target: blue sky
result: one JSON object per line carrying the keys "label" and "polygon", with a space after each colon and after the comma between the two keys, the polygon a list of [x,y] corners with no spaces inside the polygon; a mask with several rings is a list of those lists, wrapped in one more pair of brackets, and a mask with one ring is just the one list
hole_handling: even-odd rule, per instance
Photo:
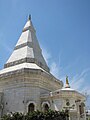
{"label": "blue sky", "polygon": [[[50,68],[52,73],[58,78],[64,81],[65,81],[65,76],[68,75],[69,77],[71,87],[80,91],[81,92],[90,94],[90,41],[90,0],[22,0],[0,0],[0,69],[2,69],[4,64],[7,60],[12,52],[15,45],[22,31],[22,29],[27,19],[28,14],[32,14],[32,21],[37,32],[37,37],[41,47],[43,49],[43,53],[46,60]],[[87,101],[90,101],[89,97]]]}

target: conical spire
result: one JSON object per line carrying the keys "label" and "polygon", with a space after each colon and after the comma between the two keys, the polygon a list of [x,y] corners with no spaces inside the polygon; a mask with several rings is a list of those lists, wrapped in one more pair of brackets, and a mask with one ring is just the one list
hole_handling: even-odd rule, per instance
{"label": "conical spire", "polygon": [[40,67],[49,72],[49,69],[42,55],[42,51],[40,47],[36,36],[36,32],[34,28],[31,20],[31,16],[29,15],[28,19],[22,31],[22,33],[15,47],[13,52],[10,57],[6,63],[4,67],[6,68],[12,66],[14,66],[18,64],[27,63],[34,63],[38,65]]}
{"label": "conical spire", "polygon": [[66,83],[65,88],[70,88],[68,80],[68,76],[66,76]]}

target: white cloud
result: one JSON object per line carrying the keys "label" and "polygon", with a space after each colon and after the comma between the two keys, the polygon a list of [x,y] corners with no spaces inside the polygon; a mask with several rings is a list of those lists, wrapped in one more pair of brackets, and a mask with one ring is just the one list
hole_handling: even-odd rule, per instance
{"label": "white cloud", "polygon": [[[80,75],[78,74],[73,77],[70,81],[70,83],[72,87],[73,88],[82,92],[84,92],[87,88],[88,90],[88,84],[86,87],[85,84],[86,83],[85,80],[86,82],[87,71],[88,73],[90,69],[89,68],[84,70],[83,70]],[[83,84],[84,86],[82,86]],[[88,93],[89,91],[90,91],[89,89]],[[89,94],[90,94],[90,93],[89,93]]]}
{"label": "white cloud", "polygon": [[53,60],[51,53],[47,51],[47,50],[43,48],[43,51],[42,52],[45,60],[48,65],[49,65],[50,71],[55,77],[60,78],[60,55],[59,58],[59,65],[54,61]]}
{"label": "white cloud", "polygon": [[51,59],[51,54],[43,48],[42,51],[42,53],[47,64],[49,64],[49,60]]}
{"label": "white cloud", "polygon": [[58,66],[55,62],[52,62],[50,65],[50,72],[58,78],[60,77],[60,70]]}

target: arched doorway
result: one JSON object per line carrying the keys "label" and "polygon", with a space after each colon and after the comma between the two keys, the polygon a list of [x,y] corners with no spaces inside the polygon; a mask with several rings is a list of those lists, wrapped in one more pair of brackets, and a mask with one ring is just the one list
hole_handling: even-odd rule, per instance
{"label": "arched doorway", "polygon": [[48,104],[44,104],[44,110],[45,112],[49,110],[49,108]]}
{"label": "arched doorway", "polygon": [[86,104],[82,103],[79,105],[79,109],[80,115],[83,115],[84,113],[84,109],[85,105]]}
{"label": "arched doorway", "polygon": [[35,105],[32,103],[31,102],[28,106],[28,113],[31,112],[35,111]]}
{"label": "arched doorway", "polygon": [[42,104],[42,110],[45,112],[49,110],[50,106],[50,105],[48,101],[44,102]]}

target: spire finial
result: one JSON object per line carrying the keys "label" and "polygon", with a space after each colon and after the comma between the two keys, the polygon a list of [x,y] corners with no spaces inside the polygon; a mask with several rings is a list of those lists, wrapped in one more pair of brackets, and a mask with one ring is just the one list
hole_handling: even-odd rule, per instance
{"label": "spire finial", "polygon": [[68,80],[68,76],[66,74],[66,84],[69,84]]}
{"label": "spire finial", "polygon": [[66,83],[65,88],[70,88],[68,80],[68,76],[66,76]]}
{"label": "spire finial", "polygon": [[31,20],[31,15],[29,13],[28,18],[28,20]]}

